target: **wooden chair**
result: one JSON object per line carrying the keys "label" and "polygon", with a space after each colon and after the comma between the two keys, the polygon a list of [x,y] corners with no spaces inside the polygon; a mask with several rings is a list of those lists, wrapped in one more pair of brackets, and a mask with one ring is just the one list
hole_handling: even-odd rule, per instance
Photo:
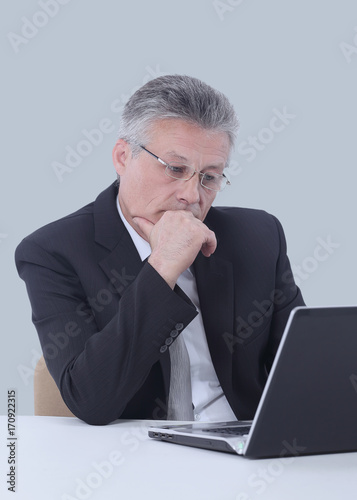
{"label": "wooden chair", "polygon": [[36,416],[58,416],[73,417],[76,415],[73,415],[64,402],[61,396],[60,392],[48,370],[43,356],[42,355],[36,366],[34,374],[34,412]]}

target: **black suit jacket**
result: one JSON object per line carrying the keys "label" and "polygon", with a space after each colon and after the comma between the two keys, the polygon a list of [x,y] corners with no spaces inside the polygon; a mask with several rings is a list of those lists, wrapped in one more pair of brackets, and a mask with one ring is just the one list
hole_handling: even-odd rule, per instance
{"label": "black suit jacket", "polygon": [[[116,206],[117,187],[115,183],[98,196],[95,202],[64,218],[38,230],[23,240],[16,250],[16,262],[20,276],[25,281],[33,312],[33,321],[37,329],[47,365],[69,409],[81,419],[92,424],[106,424],[118,418],[143,419],[166,419],[170,376],[170,359],[167,344],[190,323],[197,314],[195,306],[177,286],[173,291],[147,261],[142,263],[135,247],[118,214]],[[238,419],[251,419],[254,415],[289,314],[293,307],[304,304],[301,295],[294,282],[286,252],[286,245],[282,227],[276,218],[262,211],[247,209],[223,207],[210,209],[205,222],[216,234],[218,247],[209,259],[199,253],[193,265],[207,339],[214,366],[225,395]]]}

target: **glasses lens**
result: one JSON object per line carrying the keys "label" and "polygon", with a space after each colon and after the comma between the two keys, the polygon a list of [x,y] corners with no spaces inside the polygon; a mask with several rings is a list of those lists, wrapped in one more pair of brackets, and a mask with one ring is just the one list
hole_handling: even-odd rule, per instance
{"label": "glasses lens", "polygon": [[[213,172],[207,172],[203,173],[200,173],[201,181],[201,185],[213,191],[222,191],[227,184],[227,178],[223,175],[217,174]],[[165,174],[171,178],[182,180],[187,180],[191,179],[195,172],[193,168],[189,166],[176,163],[166,164]]]}
{"label": "glasses lens", "polygon": [[190,167],[185,165],[173,163],[169,163],[171,164],[168,164],[165,171],[168,176],[173,178],[176,179],[187,180],[191,178],[193,174],[194,170]]}
{"label": "glasses lens", "polygon": [[216,174],[212,172],[206,172],[202,177],[202,179],[201,184],[205,187],[212,190],[216,191],[220,191],[225,187],[226,183],[226,178],[220,174]]}

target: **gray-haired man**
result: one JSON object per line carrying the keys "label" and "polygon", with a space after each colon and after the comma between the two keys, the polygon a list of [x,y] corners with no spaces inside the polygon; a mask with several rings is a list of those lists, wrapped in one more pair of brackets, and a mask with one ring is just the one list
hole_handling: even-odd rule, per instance
{"label": "gray-haired man", "polygon": [[18,246],[16,257],[19,273],[26,283],[33,310],[33,317],[48,367],[67,405],[75,415],[91,424],[106,424],[118,418],[225,420],[253,418],[291,308],[304,304],[301,295],[293,280],[281,225],[274,217],[262,211],[223,207],[210,208],[217,194],[229,183],[225,173],[238,125],[234,110],[225,96],[197,79],[185,76],[173,75],[160,77],[147,83],[132,96],[125,107],[112,159],[120,180],[98,196],[95,202],[64,218],[36,231]]}

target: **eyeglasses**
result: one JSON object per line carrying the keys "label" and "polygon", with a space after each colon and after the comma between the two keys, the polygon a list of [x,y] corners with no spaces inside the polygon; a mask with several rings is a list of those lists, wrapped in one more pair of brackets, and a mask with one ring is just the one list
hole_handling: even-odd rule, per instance
{"label": "eyeglasses", "polygon": [[175,162],[167,163],[144,147],[145,146],[140,145],[140,149],[141,148],[160,162],[165,167],[165,174],[169,177],[175,179],[186,181],[191,179],[196,172],[200,178],[200,184],[204,187],[210,190],[217,192],[222,191],[226,186],[231,184],[224,174],[218,174],[214,172],[200,172],[196,170],[190,166]]}

